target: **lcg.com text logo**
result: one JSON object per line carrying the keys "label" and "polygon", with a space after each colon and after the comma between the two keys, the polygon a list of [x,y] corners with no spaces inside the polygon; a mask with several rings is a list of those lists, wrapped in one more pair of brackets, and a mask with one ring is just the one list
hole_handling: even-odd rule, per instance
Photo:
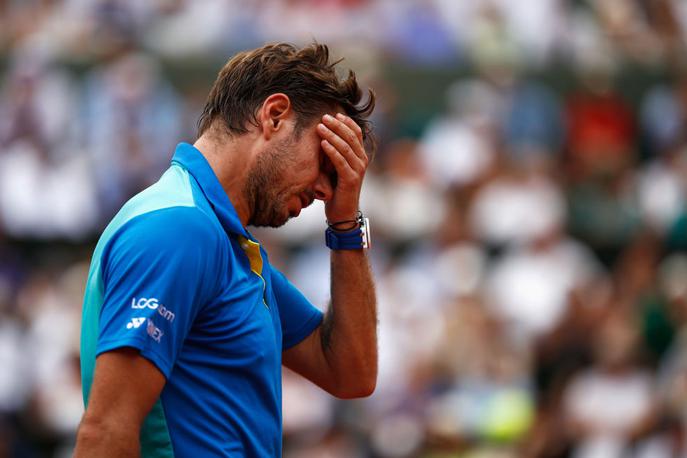
{"label": "lcg.com text logo", "polygon": [[167,320],[171,322],[175,320],[175,314],[171,310],[167,309],[164,305],[160,304],[157,298],[144,298],[142,297],[138,299],[134,297],[131,302],[131,309],[143,309],[147,308],[153,310],[157,310],[158,314]]}

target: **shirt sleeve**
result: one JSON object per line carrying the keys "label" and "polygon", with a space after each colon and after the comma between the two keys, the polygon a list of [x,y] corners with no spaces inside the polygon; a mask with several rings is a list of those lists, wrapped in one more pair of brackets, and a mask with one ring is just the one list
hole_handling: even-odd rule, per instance
{"label": "shirt sleeve", "polygon": [[277,302],[280,318],[282,330],[282,349],[285,350],[294,346],[312,333],[321,323],[324,315],[278,270],[270,265],[273,291]]}
{"label": "shirt sleeve", "polygon": [[199,310],[217,287],[217,266],[212,265],[220,252],[217,235],[208,218],[198,209],[191,207],[172,207],[151,212],[136,217],[122,226],[109,242],[102,257],[102,270],[104,289],[104,298],[99,321],[99,334],[96,355],[122,347],[135,347],[168,378],[180,349]]}

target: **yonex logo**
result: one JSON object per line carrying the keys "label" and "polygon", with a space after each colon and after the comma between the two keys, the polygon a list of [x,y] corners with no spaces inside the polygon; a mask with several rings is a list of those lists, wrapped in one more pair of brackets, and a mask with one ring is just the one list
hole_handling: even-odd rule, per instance
{"label": "yonex logo", "polygon": [[150,319],[148,319],[147,326],[147,334],[157,342],[160,343],[161,339],[164,334],[162,330],[156,326],[155,326],[154,322]]}
{"label": "yonex logo", "polygon": [[158,314],[160,315],[168,321],[173,322],[175,318],[175,313],[165,307],[164,305],[160,304],[157,298],[139,298],[138,300],[134,297],[132,300],[131,305],[132,309],[146,309],[157,310]]}
{"label": "yonex logo", "polygon": [[145,317],[141,317],[139,318],[133,318],[126,326],[127,329],[137,328],[141,326],[145,321],[146,319]]}

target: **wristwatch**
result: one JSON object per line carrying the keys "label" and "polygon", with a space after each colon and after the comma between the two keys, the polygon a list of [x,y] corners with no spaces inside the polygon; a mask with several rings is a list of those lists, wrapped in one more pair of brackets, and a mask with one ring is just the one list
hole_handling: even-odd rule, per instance
{"label": "wristwatch", "polygon": [[360,213],[356,221],[358,226],[354,229],[346,231],[337,231],[332,228],[338,223],[329,224],[325,232],[325,240],[326,246],[333,250],[345,250],[368,249],[371,247],[370,225],[369,220]]}

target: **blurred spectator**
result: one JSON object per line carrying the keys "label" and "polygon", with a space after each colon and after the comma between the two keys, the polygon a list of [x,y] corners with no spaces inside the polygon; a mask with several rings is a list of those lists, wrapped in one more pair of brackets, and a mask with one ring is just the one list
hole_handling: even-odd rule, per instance
{"label": "blurred spectator", "polygon": [[528,431],[533,417],[533,394],[529,371],[528,351],[509,339],[502,324],[489,315],[486,308],[477,300],[458,302],[448,318],[443,346],[437,354],[439,371],[434,377],[439,380],[446,379],[448,387],[435,393],[428,405],[428,432],[436,440],[441,439],[461,442],[490,441],[504,444],[515,443]]}
{"label": "blurred spectator", "polygon": [[509,103],[510,106],[504,124],[504,141],[515,156],[515,160],[522,161],[532,160],[527,156],[544,155],[542,156],[556,155],[561,149],[564,137],[564,120],[558,97],[547,87],[539,83],[525,81],[516,84]]}
{"label": "blurred spectator", "polygon": [[520,163],[503,161],[488,182],[476,192],[469,215],[473,231],[481,241],[489,246],[499,248],[510,245],[524,244],[552,233],[561,225],[564,217],[564,201],[560,191],[546,171],[546,163],[536,159]]}
{"label": "blurred spectator", "polygon": [[93,70],[87,77],[84,101],[84,113],[86,148],[92,156],[99,200],[103,218],[109,215],[129,197],[152,183],[153,177],[158,176],[170,160],[175,144],[179,141],[180,115],[176,91],[163,79],[156,61],[142,54],[128,53]]}
{"label": "blurred spectator", "polygon": [[682,77],[677,83],[669,86],[661,84],[651,87],[642,100],[639,115],[642,131],[647,140],[651,157],[659,157],[662,153],[677,149],[687,138],[683,129],[687,123],[687,81]]}
{"label": "blurred spectator", "polygon": [[603,322],[595,341],[595,364],[575,378],[566,389],[564,406],[569,432],[578,443],[572,456],[582,458],[610,458],[626,456],[626,449],[648,431],[655,413],[654,388],[651,373],[638,365],[637,350],[638,336],[631,321],[621,313],[611,312]]}
{"label": "blurred spectator", "polygon": [[651,156],[649,162],[643,166],[638,183],[639,203],[643,218],[652,229],[662,234],[670,230],[686,207],[685,201],[687,169],[687,136],[684,131],[687,126],[687,80],[682,79],[675,87],[656,86],[650,90],[643,100],[640,113]]}
{"label": "blurred spectator", "polygon": [[389,7],[385,12],[389,13],[390,23],[390,30],[387,37],[389,49],[400,59],[408,61],[412,65],[436,66],[452,64],[459,55],[448,29],[433,2],[429,1],[421,1],[419,2],[389,2]]}
{"label": "blurred spectator", "polygon": [[592,253],[583,245],[564,236],[554,227],[543,233],[524,246],[511,249],[497,262],[490,274],[487,287],[489,303],[495,314],[506,322],[510,333],[526,342],[551,332],[565,314],[571,297],[574,292],[591,287],[595,278],[602,272]]}
{"label": "blurred spectator", "polygon": [[16,62],[4,85],[0,98],[6,102],[0,104],[0,143],[0,217],[8,233],[20,237],[82,239],[93,230],[95,219],[95,205],[88,162],[83,154],[75,148],[73,115],[76,99],[69,76],[49,63],[29,58]]}
{"label": "blurred spectator", "polygon": [[[162,56],[180,58],[193,58],[199,55],[208,56],[214,51],[220,51],[220,45],[224,40],[235,49],[248,48],[261,41],[256,22],[258,18],[256,12],[262,2],[212,1],[197,2],[181,0],[167,1],[163,13],[151,25],[144,38],[150,48]],[[196,26],[203,23],[202,27]],[[193,33],[187,32],[193,29]]]}
{"label": "blurred spectator", "polygon": [[632,162],[634,158],[634,125],[631,111],[612,87],[611,76],[605,68],[597,67],[586,70],[582,80],[584,87],[582,91],[573,95],[568,102],[568,117],[569,147],[572,163],[583,176],[600,172],[613,172]]}
{"label": "blurred spectator", "polygon": [[660,404],[664,411],[667,423],[674,427],[672,433],[668,435],[667,446],[675,457],[683,455],[687,452],[687,440],[685,426],[687,419],[687,337],[685,325],[687,316],[687,292],[684,279],[687,274],[687,259],[684,254],[676,255],[667,258],[661,267],[661,278],[662,288],[670,301],[676,322],[679,326],[679,331],[658,372],[657,385],[657,391]]}
{"label": "blurred spectator", "polygon": [[661,252],[660,239],[650,232],[646,232],[638,235],[625,250],[619,260],[614,270],[618,293],[634,311],[643,341],[644,355],[647,362],[655,364],[662,358],[673,340],[677,325],[674,321],[669,301],[665,293],[660,287],[660,273],[659,268]]}
{"label": "blurred spectator", "polygon": [[368,175],[362,199],[369,216],[379,222],[375,229],[384,239],[394,243],[407,243],[420,239],[425,234],[432,233],[442,219],[444,210],[441,194],[433,187],[420,159],[416,143],[407,139],[401,139],[389,145],[382,159],[383,163],[379,171]]}
{"label": "blurred spectator", "polygon": [[682,151],[676,152],[665,152],[662,157],[651,162],[644,167],[638,179],[639,206],[644,220],[650,228],[659,233],[665,234],[675,223],[686,206],[685,197],[687,190],[685,186],[685,174],[687,170],[687,162],[682,155]]}
{"label": "blurred spectator", "polygon": [[444,189],[453,186],[466,186],[474,183],[484,175],[494,160],[495,129],[501,109],[498,98],[487,84],[478,80],[456,82],[450,87],[447,96],[448,109],[446,114],[433,121],[428,127],[421,142],[420,148],[423,164],[433,181]]}
{"label": "blurred spectator", "polygon": [[568,193],[568,227],[569,231],[591,247],[605,265],[612,265],[625,247],[634,237],[640,228],[641,222],[636,200],[634,177],[632,170],[626,170],[618,173],[607,173],[571,184]]}

